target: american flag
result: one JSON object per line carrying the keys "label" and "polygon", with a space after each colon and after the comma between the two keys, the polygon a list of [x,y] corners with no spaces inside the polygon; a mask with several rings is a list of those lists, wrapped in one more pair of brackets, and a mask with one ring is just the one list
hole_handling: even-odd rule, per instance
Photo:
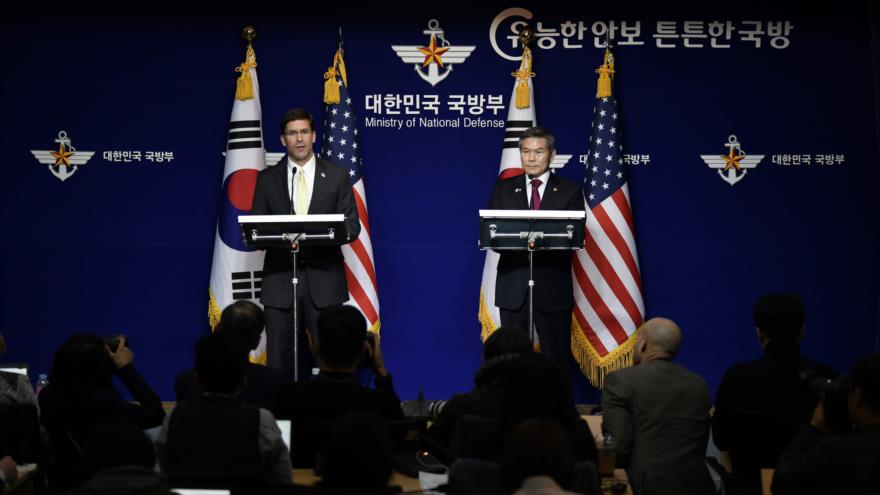
{"label": "american flag", "polygon": [[[361,224],[361,232],[356,240],[342,247],[345,263],[345,271],[349,294],[349,304],[358,308],[364,315],[370,327],[370,331],[378,332],[380,326],[378,294],[366,199],[361,160],[356,116],[346,82],[341,76],[336,75],[339,86],[340,102],[325,105],[324,134],[320,156],[327,160],[348,168],[354,196]],[[340,54],[334,64],[344,65]],[[344,73],[344,69],[337,72]]]}
{"label": "american flag", "polygon": [[611,95],[596,98],[584,183],[584,193],[588,208],[585,249],[578,251],[573,262],[574,291],[575,305],[573,313],[573,349],[575,355],[591,382],[600,387],[605,373],[630,364],[634,333],[644,318],[643,292],[638,262],[621,137],[621,122],[615,97]]}

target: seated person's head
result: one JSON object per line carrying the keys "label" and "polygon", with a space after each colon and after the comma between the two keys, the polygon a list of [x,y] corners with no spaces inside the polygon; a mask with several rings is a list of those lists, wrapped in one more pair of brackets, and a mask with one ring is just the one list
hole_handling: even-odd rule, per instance
{"label": "seated person's head", "polygon": [[83,449],[89,469],[93,474],[108,469],[124,466],[137,466],[151,469],[155,467],[156,461],[156,453],[152,441],[146,436],[142,430],[129,421],[122,419],[115,419],[98,422],[89,432],[83,445]]}
{"label": "seated person's head", "polygon": [[323,487],[337,490],[342,489],[357,493],[384,492],[392,473],[391,457],[392,453],[388,430],[375,414],[356,413],[344,416],[335,422],[331,436],[321,453],[318,461]]}
{"label": "seated person's head", "polygon": [[769,342],[774,342],[782,344],[791,344],[802,341],[805,325],[805,310],[802,300],[796,293],[770,293],[761,297],[755,304],[753,314],[754,323],[762,346],[764,346]]}
{"label": "seated person's head", "polygon": [[666,318],[657,317],[647,320],[638,330],[639,334],[636,340],[633,352],[633,364],[638,364],[656,359],[672,359],[677,353],[682,342],[681,330],[675,322]]}
{"label": "seated person's head", "polygon": [[554,421],[545,419],[532,419],[523,422],[516,428],[508,440],[503,455],[501,465],[502,482],[507,493],[515,492],[527,478],[535,476],[549,476],[561,487],[566,489],[571,487],[574,477],[574,458],[571,445],[563,428]]}
{"label": "seated person's head", "polygon": [[105,347],[103,339],[96,334],[74,334],[58,348],[54,356],[50,377],[50,382],[53,388],[61,391],[88,390],[112,388],[113,365]]}
{"label": "seated person's head", "polygon": [[205,392],[230,395],[236,395],[243,389],[246,380],[245,372],[248,361],[248,350],[240,340],[233,335],[221,332],[215,332],[199,339],[195,347],[195,367],[196,379]]}
{"label": "seated person's head", "polygon": [[246,300],[239,300],[226,307],[222,312],[220,321],[215,331],[218,332],[228,332],[237,336],[250,349],[255,349],[259,344],[264,325],[264,317],[262,309],[253,302]]}
{"label": "seated person's head", "polygon": [[502,326],[495,330],[484,342],[482,351],[484,363],[487,363],[494,359],[504,356],[510,356],[522,354],[527,354],[532,352],[532,345],[526,332],[520,330],[512,327],[506,327]]}
{"label": "seated person's head", "polygon": [[873,353],[859,360],[852,368],[849,374],[849,378],[851,389],[849,395],[848,406],[850,417],[858,428],[871,424],[880,423],[880,353]]}
{"label": "seated person's head", "polygon": [[318,319],[318,336],[317,355],[321,369],[347,370],[351,371],[355,370],[365,352],[367,327],[365,319],[359,310],[351,306],[337,305],[323,310]]}

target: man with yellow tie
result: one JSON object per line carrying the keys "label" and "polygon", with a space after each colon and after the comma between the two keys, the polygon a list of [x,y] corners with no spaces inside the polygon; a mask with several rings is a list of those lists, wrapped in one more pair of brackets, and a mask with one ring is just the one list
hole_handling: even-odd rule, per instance
{"label": "man with yellow tie", "polygon": [[[305,109],[296,108],[288,111],[282,116],[280,140],[287,150],[287,156],[274,166],[261,171],[258,176],[253,198],[252,215],[315,214],[345,214],[350,239],[356,239],[361,228],[347,169],[338,165],[315,157],[313,151],[316,135],[312,117]],[[309,329],[308,346],[305,332],[301,331],[299,350],[299,377],[308,379],[314,361],[313,352],[317,344],[317,318],[322,308],[343,303],[349,299],[342,252],[338,246],[308,246],[302,245],[297,256],[297,311],[300,329]],[[266,250],[262,279],[262,296],[267,334],[267,363],[293,376],[293,296],[292,283],[293,273],[290,252],[286,249],[271,248]]]}

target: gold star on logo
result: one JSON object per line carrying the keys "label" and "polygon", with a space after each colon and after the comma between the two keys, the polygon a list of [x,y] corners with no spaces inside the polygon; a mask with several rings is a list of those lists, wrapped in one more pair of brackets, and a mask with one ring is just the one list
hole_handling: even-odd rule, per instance
{"label": "gold star on logo", "polygon": [[438,48],[436,42],[435,37],[432,33],[428,47],[420,47],[417,49],[425,55],[423,67],[427,66],[432,63],[436,63],[441,67],[443,67],[443,63],[441,57],[442,54],[446,52],[450,48]]}
{"label": "gold star on logo", "polygon": [[726,163],[724,170],[734,169],[739,170],[741,169],[739,162],[741,160],[746,156],[744,155],[736,155],[735,150],[732,145],[730,149],[729,155],[725,156],[723,155],[721,156]]}
{"label": "gold star on logo", "polygon": [[70,162],[69,157],[74,154],[74,152],[66,151],[63,143],[59,145],[59,150],[56,152],[52,152],[52,154],[56,160],[54,165],[56,166],[63,165],[70,166]]}

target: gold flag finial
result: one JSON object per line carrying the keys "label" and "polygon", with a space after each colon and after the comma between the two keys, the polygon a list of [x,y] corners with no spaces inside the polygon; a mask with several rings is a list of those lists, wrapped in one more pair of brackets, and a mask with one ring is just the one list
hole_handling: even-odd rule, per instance
{"label": "gold flag finial", "polygon": [[599,74],[597,86],[597,98],[601,98],[610,97],[612,94],[612,80],[615,73],[614,66],[614,57],[610,49],[606,46],[603,63],[604,64],[594,71]]}
{"label": "gold flag finial", "polygon": [[254,85],[250,70],[257,67],[255,53],[252,46],[252,43],[256,35],[254,27],[250,25],[246,25],[243,29],[242,36],[247,42],[246,58],[244,62],[235,69],[240,74],[236,84],[236,98],[240,100],[254,99]]}
{"label": "gold flag finial", "polygon": [[536,76],[532,69],[532,56],[530,48],[528,46],[534,37],[534,32],[528,25],[524,25],[519,32],[519,38],[523,45],[523,53],[519,70],[512,74],[517,80],[515,104],[517,108],[522,109],[529,108],[530,103],[529,79]]}

